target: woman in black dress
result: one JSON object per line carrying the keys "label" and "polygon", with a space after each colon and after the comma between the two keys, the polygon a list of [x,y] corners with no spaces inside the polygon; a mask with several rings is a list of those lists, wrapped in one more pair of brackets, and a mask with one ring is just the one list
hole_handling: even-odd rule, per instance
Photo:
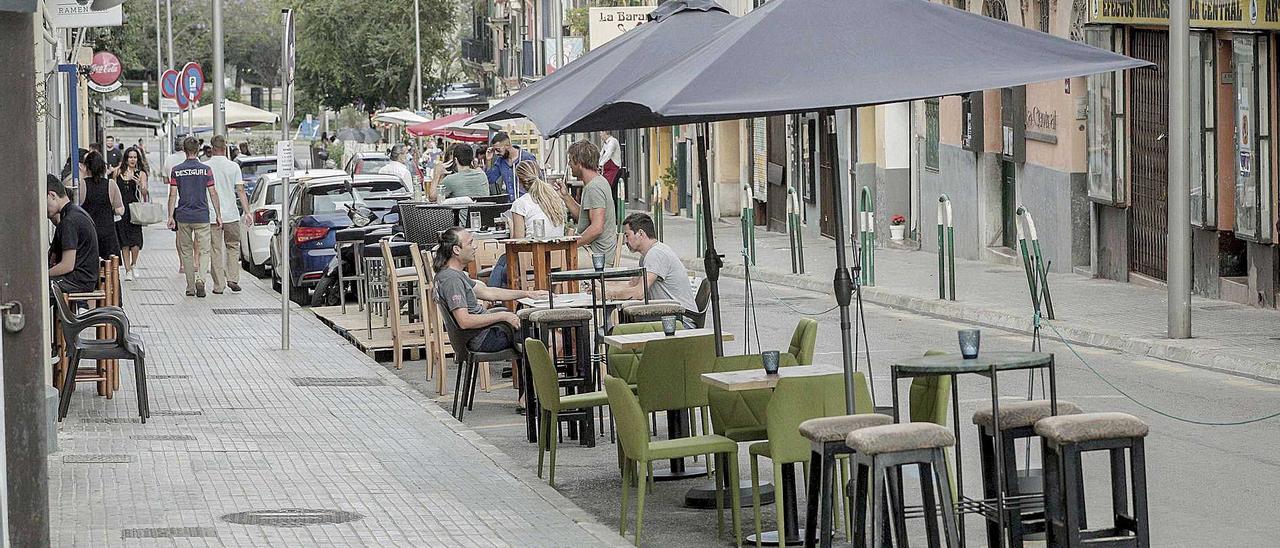
{"label": "woman in black dress", "polygon": [[106,178],[107,166],[102,155],[95,151],[82,151],[79,165],[82,181],[78,194],[81,206],[93,220],[98,239],[99,255],[104,260],[121,254],[120,244],[117,238],[114,215],[122,215],[125,209],[117,186]]}
{"label": "woman in black dress", "polygon": [[138,149],[131,147],[125,152],[115,178],[116,184],[125,209],[122,219],[116,222],[116,232],[122,252],[122,261],[126,271],[124,277],[124,281],[132,281],[134,277],[133,273],[143,244],[142,226],[132,223],[129,204],[140,201],[149,201],[149,194],[147,185],[148,175],[145,163]]}

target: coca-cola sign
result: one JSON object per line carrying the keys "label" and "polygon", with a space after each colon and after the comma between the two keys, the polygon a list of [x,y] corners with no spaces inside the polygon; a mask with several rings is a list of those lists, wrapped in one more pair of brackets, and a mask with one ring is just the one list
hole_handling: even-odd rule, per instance
{"label": "coca-cola sign", "polygon": [[88,86],[95,91],[102,92],[109,92],[118,89],[121,85],[120,79],[122,74],[122,67],[117,57],[109,52],[102,51],[95,54],[89,69]]}

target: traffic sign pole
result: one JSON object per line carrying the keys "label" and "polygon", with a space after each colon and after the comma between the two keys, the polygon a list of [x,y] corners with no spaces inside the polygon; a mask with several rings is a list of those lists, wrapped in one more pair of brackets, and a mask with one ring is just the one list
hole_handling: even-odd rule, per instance
{"label": "traffic sign pole", "polygon": [[[282,170],[281,184],[283,192],[282,207],[278,216],[279,264],[281,284],[281,348],[288,351],[290,344],[289,315],[289,297],[292,289],[289,266],[289,250],[292,233],[291,211],[289,211],[290,177],[293,168],[292,157],[292,143],[289,138],[294,62],[294,19],[292,10],[284,9],[281,14],[283,24],[281,78],[282,86],[281,141],[277,148],[277,162],[287,159],[287,170]],[[288,154],[282,154],[282,147],[287,147]],[[344,290],[340,283],[339,291]]]}

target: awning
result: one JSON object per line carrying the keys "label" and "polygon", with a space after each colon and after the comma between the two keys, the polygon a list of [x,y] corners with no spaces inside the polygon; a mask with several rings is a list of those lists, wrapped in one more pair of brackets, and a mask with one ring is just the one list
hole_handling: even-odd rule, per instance
{"label": "awning", "polygon": [[144,106],[134,105],[118,101],[104,100],[100,103],[104,111],[113,116],[120,122],[125,124],[152,127],[158,127],[162,124],[159,111]]}
{"label": "awning", "polygon": [[465,129],[457,127],[449,127],[455,124],[463,124],[475,115],[463,112],[406,127],[406,131],[415,136],[435,136],[465,142],[488,142],[488,130]]}

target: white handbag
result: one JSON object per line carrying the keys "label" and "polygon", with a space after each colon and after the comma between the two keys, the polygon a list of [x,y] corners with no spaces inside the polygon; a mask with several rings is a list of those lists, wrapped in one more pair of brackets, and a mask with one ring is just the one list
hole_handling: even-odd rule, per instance
{"label": "white handbag", "polygon": [[130,222],[135,225],[144,226],[159,223],[166,220],[166,215],[165,206],[159,203],[143,201],[140,195],[138,201],[128,204],[128,208],[130,216]]}

